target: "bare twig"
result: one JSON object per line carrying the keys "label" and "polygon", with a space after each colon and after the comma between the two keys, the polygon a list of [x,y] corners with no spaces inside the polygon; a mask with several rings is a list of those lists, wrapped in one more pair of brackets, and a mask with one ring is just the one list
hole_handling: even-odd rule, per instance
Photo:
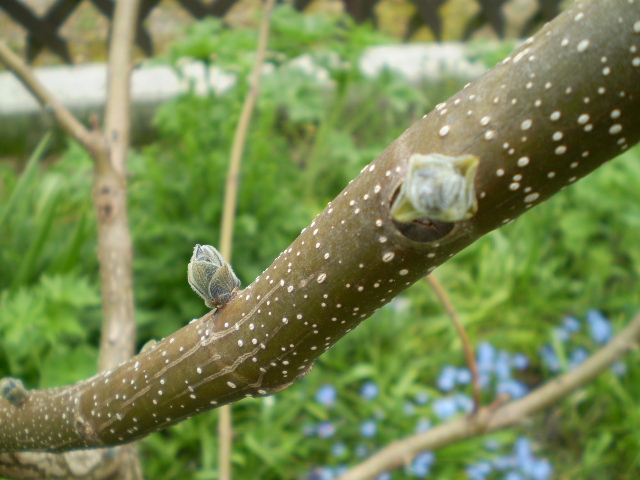
{"label": "bare twig", "polygon": [[432,273],[425,277],[445,310],[449,316],[461,340],[466,360],[471,372],[472,378],[474,405],[474,412],[478,411],[481,405],[480,384],[477,364],[471,344],[465,330],[453,305],[448,296],[446,291],[436,276]]}
{"label": "bare twig", "polygon": [[140,5],[140,0],[118,1],[115,9],[108,60],[109,79],[105,119],[105,135],[109,144],[111,165],[119,175],[124,177],[127,152],[130,142],[130,111],[131,107],[130,90],[130,77],[132,69],[133,53],[133,45]]}
{"label": "bare twig", "polygon": [[[132,271],[132,242],[128,223],[126,181],[126,160],[130,142],[130,77],[132,68],[133,44],[141,0],[124,0],[116,2],[108,61],[109,82],[108,86],[105,125],[106,148],[93,155],[95,163],[93,198],[98,221],[98,252],[102,285],[103,318],[98,369],[103,370],[111,368],[131,357],[134,353],[136,334],[134,311]],[[118,449],[118,457],[121,463],[120,476],[130,479],[139,479],[143,477],[136,445],[132,444]]]}
{"label": "bare twig", "polygon": [[484,407],[474,414],[436,427],[424,433],[394,442],[342,476],[339,480],[361,480],[374,478],[380,472],[393,470],[407,463],[419,452],[438,449],[466,439],[475,437],[511,426],[531,415],[557,403],[579,388],[588,384],[597,376],[608,369],[611,365],[635,347],[640,339],[640,313],[613,339],[605,346],[572,372],[559,376],[521,399],[498,406]]}
{"label": "bare twig", "polygon": [[99,371],[110,368],[133,356],[135,341],[135,325],[133,312],[132,259],[132,244],[130,236],[126,206],[126,184],[125,167],[127,151],[129,147],[130,103],[129,87],[132,58],[132,46],[140,0],[118,1],[115,11],[108,66],[109,78],[105,128],[105,136],[108,147],[94,157],[96,166],[94,180],[93,199],[98,219],[98,255],[101,267],[103,310],[104,314],[100,350]]}
{"label": "bare twig", "polygon": [[[275,0],[267,0],[264,5],[259,31],[258,42],[256,50],[256,59],[249,80],[250,86],[242,108],[240,117],[235,131],[226,183],[221,232],[220,250],[223,257],[230,261],[232,256],[233,231],[237,201],[240,165],[243,154],[251,118],[258,98],[263,63],[265,58],[268,39],[270,19]],[[218,429],[219,437],[219,480],[231,480],[231,460],[233,433],[231,410],[231,405],[220,408]]]}
{"label": "bare twig", "polygon": [[238,189],[240,164],[244,149],[250,121],[258,98],[262,68],[266,54],[271,11],[276,1],[268,0],[264,6],[263,14],[259,30],[258,44],[256,54],[256,60],[250,76],[250,88],[244,102],[233,140],[230,162],[226,182],[220,246],[220,252],[227,260],[231,260],[232,248],[232,240]]}
{"label": "bare twig", "polygon": [[56,120],[64,130],[93,155],[100,150],[105,148],[104,139],[101,134],[88,130],[85,126],[74,117],[72,113],[68,110],[48,91],[22,59],[10,50],[4,41],[0,40],[0,61],[10,70],[15,74],[18,79],[34,96],[44,108],[52,112]]}

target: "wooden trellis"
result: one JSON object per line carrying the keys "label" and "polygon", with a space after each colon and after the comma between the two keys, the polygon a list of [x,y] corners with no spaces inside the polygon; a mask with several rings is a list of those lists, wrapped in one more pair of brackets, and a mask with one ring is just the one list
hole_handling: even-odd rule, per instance
{"label": "wooden trellis", "polygon": [[[44,48],[50,49],[68,63],[72,63],[67,42],[57,31],[83,1],[90,1],[107,19],[112,20],[114,8],[114,0],[56,0],[41,17],[36,14],[20,0],[0,0],[0,7],[15,21],[28,31],[26,55],[29,62],[33,61]],[[500,38],[504,38],[505,22],[503,7],[507,0],[477,0],[480,6],[479,12],[467,23],[462,40],[468,40],[474,32],[485,24],[489,24]],[[426,25],[431,30],[438,41],[442,40],[442,21],[439,9],[448,0],[411,0],[417,10],[410,20],[405,35],[406,40],[422,26]],[[215,0],[207,2],[200,0],[178,0],[184,9],[197,20],[210,16],[223,17],[238,0]],[[520,36],[528,36],[540,22],[549,21],[559,13],[561,0],[537,0],[538,7],[535,13],[526,22]],[[136,35],[136,43],[147,56],[153,55],[153,38],[143,25],[145,20],[160,0],[142,0]],[[342,0],[348,13],[359,23],[371,20],[376,23],[375,7],[379,0]],[[294,0],[293,4],[297,10],[304,10],[313,0]]]}

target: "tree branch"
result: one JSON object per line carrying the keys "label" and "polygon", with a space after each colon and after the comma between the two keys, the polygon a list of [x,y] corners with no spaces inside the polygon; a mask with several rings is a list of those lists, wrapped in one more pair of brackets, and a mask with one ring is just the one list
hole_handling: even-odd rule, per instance
{"label": "tree branch", "polygon": [[130,112],[131,108],[130,89],[130,78],[132,69],[133,53],[133,47],[140,4],[140,0],[129,0],[127,1],[117,1],[114,13],[108,59],[108,70],[109,74],[105,120],[105,136],[109,144],[111,166],[119,176],[124,177],[126,173],[125,169],[128,150],[130,143]]}
{"label": "tree branch", "polygon": [[403,440],[397,441],[384,448],[371,457],[342,476],[339,480],[361,480],[374,478],[380,472],[393,470],[405,465],[418,453],[428,450],[435,450],[463,440],[479,436],[511,426],[523,420],[528,416],[541,411],[557,403],[578,389],[588,384],[631,350],[635,348],[640,340],[640,313],[613,339],[609,343],[572,372],[557,377],[519,400],[507,403],[495,408],[490,406],[481,408],[478,412],[436,427],[424,433]]}
{"label": "tree branch", "polygon": [[276,0],[267,0],[264,5],[259,29],[258,42],[256,50],[256,57],[249,80],[249,90],[245,99],[234,135],[228,173],[226,179],[220,246],[220,251],[223,257],[230,262],[232,257],[233,229],[237,203],[240,166],[245,146],[249,127],[259,94],[262,69],[265,59],[268,40],[271,12]]}
{"label": "tree branch", "polygon": [[130,123],[130,79],[132,59],[132,47],[140,0],[117,1],[115,10],[108,65],[109,77],[105,129],[108,148],[94,157],[96,167],[94,178],[93,197],[98,223],[98,254],[101,270],[103,309],[104,314],[100,350],[99,370],[106,370],[130,358],[134,354],[135,340],[135,330],[132,273],[132,244],[128,223],[126,199],[126,177],[125,166],[129,145]]}
{"label": "tree branch", "polygon": [[[248,397],[259,397],[277,393],[310,371],[317,358],[386,303],[487,232],[509,222],[635,144],[640,137],[640,62],[636,46],[640,40],[640,2],[584,0],[577,2],[497,66],[412,126],[361,173],[252,284],[215,312],[211,312],[115,368],[68,387],[49,390],[33,390],[19,407],[0,400],[0,449],[4,451],[35,450],[58,451],[127,443],[197,414]],[[406,178],[409,159],[414,153],[459,156],[467,153],[479,158],[474,187],[478,208],[472,217],[452,224],[422,222],[396,223],[388,208]]]}
{"label": "tree branch", "polygon": [[56,120],[65,131],[77,141],[89,152],[93,155],[97,152],[105,148],[104,139],[100,133],[90,131],[80,122],[51,94],[37,78],[32,71],[21,58],[10,50],[4,41],[0,40],[0,60],[34,96],[42,106],[45,109],[52,112]]}
{"label": "tree branch", "polygon": [[[109,74],[105,124],[105,136],[108,147],[94,155],[95,166],[92,196],[98,222],[98,255],[100,266],[103,316],[98,367],[99,371],[109,369],[127,360],[134,354],[136,335],[134,312],[132,260],[133,250],[127,211],[126,161],[130,142],[130,80],[133,58],[133,46],[141,0],[118,0],[115,5],[108,59],[108,70]],[[118,450],[116,456],[120,465],[119,476],[129,479],[143,479],[142,471],[136,445],[130,445]]]}
{"label": "tree branch", "polygon": [[[98,366],[101,371],[123,362],[133,355],[135,343],[135,330],[132,281],[132,247],[127,217],[125,164],[129,143],[130,119],[130,99],[129,90],[133,42],[140,0],[117,1],[114,14],[112,38],[109,54],[109,79],[106,112],[106,126],[107,138],[97,130],[89,131],[44,88],[26,65],[0,41],[0,58],[46,108],[50,107],[61,126],[82,145],[94,159],[95,167],[93,198],[98,220],[98,254],[101,270],[103,310],[104,314],[99,362]],[[105,450],[94,452],[89,463],[85,457],[63,455],[3,457],[0,461],[4,473],[30,475],[36,463],[46,477],[56,470],[71,471],[76,478],[105,478],[117,466],[118,478],[129,479],[143,478],[135,446],[128,446],[114,451]],[[85,469],[79,468],[74,462],[92,466]]]}
{"label": "tree branch", "polygon": [[471,373],[472,379],[473,396],[474,402],[474,411],[478,411],[481,405],[480,383],[478,369],[472,346],[465,329],[459,317],[453,304],[450,300],[446,291],[437,277],[432,273],[425,278],[433,290],[446,312],[449,316],[460,338],[462,345],[466,361]]}
{"label": "tree branch", "polygon": [[[249,90],[245,99],[234,135],[228,173],[226,181],[221,232],[220,250],[223,257],[230,262],[232,258],[233,234],[237,202],[240,167],[251,119],[259,94],[262,69],[266,55],[271,13],[276,0],[267,0],[264,5],[259,30],[255,62],[249,80]],[[219,448],[219,480],[231,480],[231,461],[233,434],[231,406],[223,406],[219,413],[218,438]]]}

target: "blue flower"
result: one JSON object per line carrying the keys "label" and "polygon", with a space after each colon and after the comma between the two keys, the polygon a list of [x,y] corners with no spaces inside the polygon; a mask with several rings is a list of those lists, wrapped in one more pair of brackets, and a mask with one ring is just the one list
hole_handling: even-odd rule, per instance
{"label": "blue flower", "polygon": [[321,480],[320,473],[317,469],[308,474],[305,478],[305,480]]}
{"label": "blue flower", "polygon": [[491,472],[492,472],[493,468],[490,462],[485,461],[481,461],[476,464],[470,466],[466,468],[466,473],[470,480],[485,480]]}
{"label": "blue flower", "polygon": [[511,374],[511,367],[510,356],[507,351],[500,350],[495,361],[494,367],[496,376],[502,380],[510,379],[512,375]]}
{"label": "blue flower", "polygon": [[571,333],[563,327],[556,327],[554,331],[554,332],[556,336],[562,343],[566,343],[571,337]]}
{"label": "blue flower", "polygon": [[355,451],[356,455],[360,458],[364,458],[365,457],[369,454],[369,450],[368,447],[363,444],[358,444],[355,449]]}
{"label": "blue flower", "polygon": [[493,369],[496,352],[495,348],[488,342],[481,342],[477,348],[477,360],[478,368],[483,372],[491,372]]}
{"label": "blue flower", "polygon": [[611,323],[599,310],[591,310],[587,312],[587,317],[586,319],[589,326],[590,333],[592,338],[596,343],[601,344],[607,343],[613,335],[613,332]]}
{"label": "blue flower", "polygon": [[584,347],[579,347],[574,349],[571,353],[569,361],[569,369],[573,369],[582,364],[589,357],[589,353]]}
{"label": "blue flower", "polygon": [[344,457],[347,452],[347,448],[344,442],[337,442],[333,444],[331,449],[331,453],[334,457],[339,458]]}
{"label": "blue flower", "polygon": [[449,418],[457,413],[457,407],[455,399],[451,397],[446,397],[435,400],[432,406],[433,411],[436,416],[441,420],[445,420]]}
{"label": "blue flower", "polygon": [[506,456],[501,456],[494,459],[493,464],[496,469],[501,471],[505,471],[509,469],[516,468],[517,466],[517,459],[513,456],[508,455]]}
{"label": "blue flower", "polygon": [[427,431],[431,428],[431,421],[428,419],[424,418],[420,418],[416,424],[415,430],[416,434],[423,433]]}
{"label": "blue flower", "polygon": [[447,365],[443,367],[436,383],[439,389],[444,392],[448,392],[452,391],[455,387],[456,383],[456,367],[451,365]]}
{"label": "blue flower", "polygon": [[478,377],[479,382],[481,389],[485,389],[490,385],[491,381],[491,377],[489,373],[484,372],[480,371]]}
{"label": "blue flower", "polygon": [[553,467],[547,459],[537,459],[534,463],[529,473],[533,480],[547,480],[551,478],[553,474]]}
{"label": "blue flower", "polygon": [[572,316],[566,316],[563,322],[563,326],[566,331],[570,333],[575,333],[579,331],[581,327],[581,325],[580,320]]}
{"label": "blue flower", "polygon": [[376,435],[377,429],[377,425],[375,421],[373,420],[365,420],[361,425],[360,432],[363,437],[367,438],[371,438]]}
{"label": "blue flower", "polygon": [[363,385],[360,392],[361,397],[367,400],[373,400],[378,396],[379,392],[379,388],[375,382],[371,381],[366,381]]}
{"label": "blue flower", "polygon": [[414,404],[410,401],[405,401],[405,402],[403,406],[403,411],[405,415],[410,416],[414,414],[415,412],[415,408]]}
{"label": "blue flower", "polygon": [[611,368],[612,372],[617,376],[620,377],[626,374],[627,370],[627,366],[625,362],[620,360],[614,363]]}
{"label": "blue flower", "polygon": [[415,399],[416,404],[420,405],[424,405],[428,402],[430,398],[429,394],[425,391],[421,391],[416,394]]}
{"label": "blue flower", "polygon": [[511,364],[515,369],[520,370],[524,370],[528,368],[529,366],[529,360],[527,356],[523,353],[517,353],[511,356]]}
{"label": "blue flower", "polygon": [[329,408],[333,406],[337,398],[337,389],[333,386],[329,384],[325,384],[319,388],[315,395],[315,398],[317,402]]}
{"label": "blue flower", "polygon": [[514,449],[515,456],[517,460],[519,468],[523,471],[527,472],[531,470],[532,465],[535,459],[533,455],[531,444],[530,440],[526,437],[522,436],[517,439],[515,444]]}
{"label": "blue flower", "polygon": [[459,386],[460,385],[466,385],[470,383],[472,379],[472,377],[471,373],[469,369],[465,367],[461,367],[463,368],[458,368],[456,374],[456,380]]}
{"label": "blue flower", "polygon": [[488,451],[493,452],[498,450],[500,446],[500,442],[496,439],[489,439],[484,443],[484,448]]}
{"label": "blue flower", "polygon": [[320,423],[317,428],[317,433],[320,438],[330,438],[336,433],[336,429],[335,425],[331,422],[326,421]]}
{"label": "blue flower", "polygon": [[470,466],[465,469],[467,476],[470,480],[485,480],[486,476],[480,472],[479,472],[475,466]]}
{"label": "blue flower", "polygon": [[465,394],[459,393],[455,395],[456,404],[459,410],[468,413],[472,412],[474,407],[474,402],[472,398]]}
{"label": "blue flower", "polygon": [[543,362],[551,372],[556,372],[560,371],[560,362],[558,357],[554,349],[550,345],[546,344],[542,346],[540,353]]}
{"label": "blue flower", "polygon": [[388,472],[381,472],[376,478],[376,480],[391,480],[392,477],[390,473]]}
{"label": "blue flower", "polygon": [[505,480],[526,480],[524,475],[516,471],[510,471],[502,478]]}
{"label": "blue flower", "polygon": [[425,478],[430,472],[433,464],[435,460],[435,455],[431,451],[427,451],[419,454],[415,457],[411,465],[411,472],[419,478]]}
{"label": "blue flower", "polygon": [[306,480],[334,480],[334,475],[331,469],[327,467],[317,467],[311,472],[307,475]]}
{"label": "blue flower", "polygon": [[335,469],[335,475],[338,477],[340,477],[347,473],[349,469],[346,465],[343,464],[338,466]]}
{"label": "blue flower", "polygon": [[516,399],[524,397],[528,392],[528,387],[520,381],[511,379],[499,382],[496,388],[497,393],[502,394],[508,394],[511,398]]}

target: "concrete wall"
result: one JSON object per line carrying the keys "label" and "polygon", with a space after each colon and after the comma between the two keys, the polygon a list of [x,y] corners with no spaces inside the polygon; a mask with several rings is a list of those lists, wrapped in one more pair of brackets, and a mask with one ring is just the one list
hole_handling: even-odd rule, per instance
{"label": "concrete wall", "polygon": [[[152,120],[155,109],[163,102],[193,88],[196,93],[204,95],[209,89],[221,94],[235,84],[235,77],[215,67],[211,68],[207,76],[203,63],[185,60],[177,68],[146,62],[134,70],[132,81],[133,119],[133,143],[144,142],[153,136]],[[427,80],[436,82],[446,78],[454,78],[464,82],[472,80],[484,72],[485,66],[478,62],[468,62],[464,44],[452,43],[439,44],[429,43],[371,47],[366,51],[361,60],[361,68],[366,74],[374,75],[386,67],[402,72],[413,82]],[[23,154],[30,152],[45,132],[53,128],[58,146],[64,142],[64,136],[57,128],[50,112],[42,108],[11,72],[0,72],[0,155]],[[105,64],[82,64],[84,65],[35,68],[35,75],[64,105],[80,118],[86,121],[91,113],[96,113],[102,118],[106,98],[107,72]],[[290,67],[303,69],[311,74],[317,73],[317,68],[313,65],[310,57],[302,56],[291,63]]]}

